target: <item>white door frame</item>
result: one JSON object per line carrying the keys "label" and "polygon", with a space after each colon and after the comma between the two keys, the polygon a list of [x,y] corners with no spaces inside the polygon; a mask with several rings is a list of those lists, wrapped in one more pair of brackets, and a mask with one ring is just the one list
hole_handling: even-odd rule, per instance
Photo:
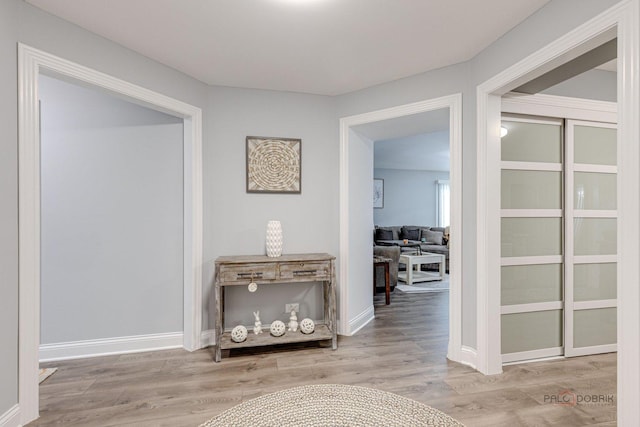
{"label": "white door frame", "polygon": [[477,204],[477,265],[478,269],[477,296],[477,368],[486,375],[502,372],[500,353],[500,192],[495,190],[500,188],[500,130],[501,96],[518,86],[562,64],[617,35],[618,43],[617,76],[619,186],[618,271],[618,422],[622,425],[633,425],[640,417],[640,406],[636,404],[640,396],[640,367],[637,362],[640,351],[640,337],[637,332],[640,325],[640,268],[637,261],[640,256],[640,209],[638,189],[640,181],[640,81],[639,71],[640,27],[640,0],[624,0],[611,8],[490,79],[477,87]]}
{"label": "white door frame", "polygon": [[[462,297],[461,293],[462,235],[462,93],[447,96],[346,117],[340,119],[340,237],[339,292],[339,332],[344,335],[352,335],[350,319],[348,304],[350,296],[349,267],[351,261],[369,255],[350,251],[349,238],[349,218],[351,214],[349,204],[349,180],[352,161],[357,163],[358,159],[350,159],[348,155],[350,128],[358,125],[407,116],[449,107],[450,158],[451,218],[449,320],[449,335],[448,358],[455,361],[462,361],[465,356],[461,343],[462,329]],[[361,279],[370,282],[370,276]],[[361,191],[370,192],[370,188],[365,188]],[[368,258],[362,262],[372,263]],[[473,363],[467,359],[465,363]],[[373,313],[373,306],[369,312]]]}
{"label": "white door frame", "polygon": [[19,357],[19,403],[22,425],[37,418],[39,413],[39,395],[38,384],[40,324],[40,157],[38,91],[38,78],[41,70],[46,70],[81,81],[126,98],[140,105],[184,119],[184,240],[184,318],[183,347],[191,351],[201,347],[202,310],[201,304],[202,294],[202,114],[201,109],[22,44],[18,44],[19,121]]}

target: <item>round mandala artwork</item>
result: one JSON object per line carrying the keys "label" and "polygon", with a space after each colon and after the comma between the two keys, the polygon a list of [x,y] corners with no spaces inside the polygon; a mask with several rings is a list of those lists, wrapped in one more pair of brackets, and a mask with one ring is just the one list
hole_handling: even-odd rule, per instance
{"label": "round mandala artwork", "polygon": [[234,327],[231,333],[231,339],[235,342],[239,343],[245,341],[248,335],[248,331],[247,331],[246,327],[242,326],[243,325],[239,325],[235,327]]}
{"label": "round mandala artwork", "polygon": [[300,140],[249,138],[247,147],[248,191],[287,192],[300,192]]}
{"label": "round mandala artwork", "polygon": [[282,336],[285,332],[285,324],[281,321],[279,320],[275,320],[277,321],[272,322],[270,328],[270,332],[273,336],[277,337]]}

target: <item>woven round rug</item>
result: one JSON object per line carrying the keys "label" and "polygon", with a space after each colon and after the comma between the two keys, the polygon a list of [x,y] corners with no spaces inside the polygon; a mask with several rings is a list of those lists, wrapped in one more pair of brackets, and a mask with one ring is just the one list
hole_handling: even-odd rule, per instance
{"label": "woven round rug", "polygon": [[294,426],[314,427],[319,426],[393,426],[411,427],[428,426],[464,426],[462,424],[444,413],[414,400],[381,390],[349,385],[324,384],[302,386],[265,395],[242,403],[223,412],[200,426],[204,427],[233,426],[239,427]]}

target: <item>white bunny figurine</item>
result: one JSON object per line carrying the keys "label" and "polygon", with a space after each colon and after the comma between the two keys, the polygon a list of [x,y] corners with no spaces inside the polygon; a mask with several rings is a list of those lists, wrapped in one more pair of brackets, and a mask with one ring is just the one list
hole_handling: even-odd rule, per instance
{"label": "white bunny figurine", "polygon": [[254,334],[261,334],[262,332],[262,324],[259,315],[259,311],[255,312],[253,312],[253,313],[255,317],[255,321],[253,330]]}
{"label": "white bunny figurine", "polygon": [[291,311],[290,320],[288,324],[288,331],[296,332],[298,327],[297,317],[296,314],[295,310],[293,310]]}

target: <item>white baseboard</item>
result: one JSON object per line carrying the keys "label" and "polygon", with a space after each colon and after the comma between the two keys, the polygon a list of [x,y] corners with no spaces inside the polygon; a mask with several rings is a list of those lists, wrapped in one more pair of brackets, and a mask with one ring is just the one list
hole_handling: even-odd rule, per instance
{"label": "white baseboard", "polygon": [[460,359],[458,362],[471,367],[474,369],[477,369],[477,353],[476,349],[462,345],[460,351]]}
{"label": "white baseboard", "polygon": [[6,412],[0,416],[0,427],[21,427],[20,420],[20,409],[18,404],[16,404]]}
{"label": "white baseboard", "polygon": [[204,348],[215,345],[215,340],[214,331],[213,329],[209,329],[201,332],[201,344],[200,348]]}
{"label": "white baseboard", "polygon": [[374,308],[372,304],[371,306],[364,311],[357,315],[356,317],[349,321],[347,333],[343,335],[351,336],[356,334],[356,333],[370,322],[375,319]]}
{"label": "white baseboard", "polygon": [[122,337],[59,343],[51,344],[42,344],[39,348],[39,359],[41,362],[103,356],[107,355],[142,352],[178,348],[183,348],[183,332],[176,332],[174,333],[167,333]]}

